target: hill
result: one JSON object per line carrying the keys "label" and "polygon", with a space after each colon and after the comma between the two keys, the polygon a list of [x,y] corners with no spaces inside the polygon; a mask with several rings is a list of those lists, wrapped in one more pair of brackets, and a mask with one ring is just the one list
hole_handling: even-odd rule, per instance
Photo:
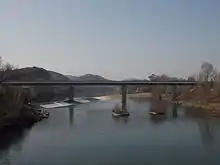
{"label": "hill", "polygon": [[[110,81],[101,76],[97,75],[88,74],[81,76],[66,76],[56,72],[47,70],[42,68],[34,67],[26,67],[28,68],[24,68],[7,71],[2,74],[1,79],[4,81],[71,81],[69,80],[76,81]],[[44,101],[57,100],[65,98],[69,96],[69,87],[67,86],[37,86],[29,88],[31,92],[30,96],[32,100],[37,101]],[[81,86],[74,88],[76,89],[74,95],[77,97],[94,96],[98,96],[105,95],[113,93],[115,88],[113,87],[100,86],[92,87],[79,87]]]}
{"label": "hill", "polygon": [[89,74],[84,74],[86,75],[78,76],[69,76],[71,75],[67,76],[67,77],[73,81],[112,81],[110,80],[109,80],[101,76],[97,75]]}
{"label": "hill", "polygon": [[[81,97],[86,96],[90,97],[95,96],[99,96],[106,95],[114,93],[116,88],[111,86],[104,86],[82,87],[81,88],[80,86],[75,88],[76,90],[75,96]],[[85,81],[89,82],[100,81],[112,81],[98,75],[88,74],[84,74],[86,75],[78,76],[66,76],[73,81]]]}
{"label": "hill", "polygon": [[[35,67],[26,67],[28,68],[24,68],[12,70],[4,72],[1,76],[2,81],[69,81],[71,80],[67,77],[59,73],[51,71],[46,70],[46,69]],[[68,97],[69,87],[64,86],[63,87],[45,86],[36,86],[34,87],[24,87],[29,89],[31,99],[35,101],[48,101],[54,99],[58,99]]]}

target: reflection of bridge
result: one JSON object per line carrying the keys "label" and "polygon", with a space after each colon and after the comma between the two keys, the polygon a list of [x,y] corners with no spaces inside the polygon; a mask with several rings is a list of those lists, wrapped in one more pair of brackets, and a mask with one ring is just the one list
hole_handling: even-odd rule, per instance
{"label": "reflection of bridge", "polygon": [[176,87],[179,86],[192,86],[200,84],[200,82],[195,82],[181,81],[183,82],[177,81],[164,81],[159,82],[143,81],[113,81],[93,82],[77,82],[72,81],[60,82],[62,81],[54,82],[51,81],[49,82],[8,82],[4,81],[6,82],[0,82],[0,85],[7,86],[70,86],[70,94],[69,98],[71,102],[73,102],[74,94],[74,86],[121,86],[122,96],[122,110],[126,110],[126,102],[127,90],[127,86],[156,86],[160,85],[167,86],[172,86],[173,88],[173,99],[175,98],[176,94]]}

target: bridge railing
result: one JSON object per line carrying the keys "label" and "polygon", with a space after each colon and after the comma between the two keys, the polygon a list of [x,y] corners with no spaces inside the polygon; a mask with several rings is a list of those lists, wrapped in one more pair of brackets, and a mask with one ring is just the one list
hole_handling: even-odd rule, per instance
{"label": "bridge railing", "polygon": [[180,86],[195,85],[203,84],[202,82],[198,82],[180,81],[154,81],[156,82],[148,81],[136,81],[138,82],[132,81],[89,81],[91,82],[85,81],[30,81],[32,82],[28,81],[3,81],[5,82],[0,82],[0,85],[15,86],[20,86],[25,85],[30,86],[47,85],[51,86],[53,85],[55,86],[60,85],[64,86],[68,85],[81,86],[119,86],[124,85],[128,86],[137,85],[141,86],[146,85],[176,85]]}

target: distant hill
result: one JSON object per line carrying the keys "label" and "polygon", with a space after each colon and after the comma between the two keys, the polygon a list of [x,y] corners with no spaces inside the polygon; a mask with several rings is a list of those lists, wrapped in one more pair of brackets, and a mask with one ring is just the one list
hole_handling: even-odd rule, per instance
{"label": "distant hill", "polygon": [[[66,76],[56,72],[47,70],[42,68],[34,67],[29,67],[25,68],[17,69],[5,72],[0,78],[4,81],[72,81],[110,81],[101,76],[97,75],[88,74],[81,76]],[[34,86],[36,87],[27,88],[31,89],[31,94],[30,94],[33,101],[44,101],[57,100],[62,99],[68,97],[70,93],[69,86]],[[115,87],[109,86],[95,86],[91,87],[77,86],[79,87],[75,87],[75,91],[74,95],[77,97],[85,97],[98,96],[111,94],[115,91]]]}
{"label": "distant hill", "polygon": [[59,73],[51,71],[46,70],[46,69],[35,67],[26,67],[28,68],[14,69],[16,70],[6,71],[1,77],[1,79],[4,81],[69,81],[71,80],[67,77]]}
{"label": "distant hill", "polygon": [[125,79],[121,81],[139,81],[143,82],[144,81],[149,81],[145,79],[141,79],[131,78],[127,78],[129,79]]}
{"label": "distant hill", "polygon": [[[46,69],[35,67],[26,67],[28,68],[14,69],[16,70],[6,71],[1,77],[1,79],[4,81],[69,81],[71,80],[67,77],[59,73],[51,71],[46,70]],[[36,101],[47,101],[53,99],[66,98],[68,95],[69,97],[69,87],[64,86],[60,87],[48,86],[36,86],[30,88],[31,90],[31,98]]]}
{"label": "distant hill", "polygon": [[[129,87],[128,88],[128,93],[145,92],[148,92],[150,90],[149,86],[131,86]],[[133,81],[138,82],[149,81],[145,79],[130,78],[127,79],[121,80],[123,81]]]}
{"label": "distant hill", "polygon": [[84,74],[86,75],[78,76],[66,76],[73,81],[111,81],[109,80],[104,78],[104,77],[98,75],[88,74]]}
{"label": "distant hill", "polygon": [[[106,95],[114,93],[116,88],[111,86],[104,86],[82,87],[78,86],[80,87],[76,87],[76,96],[99,96]],[[66,76],[73,81],[85,81],[89,82],[100,81],[112,81],[98,75],[88,74],[84,74],[86,75],[78,76]]]}

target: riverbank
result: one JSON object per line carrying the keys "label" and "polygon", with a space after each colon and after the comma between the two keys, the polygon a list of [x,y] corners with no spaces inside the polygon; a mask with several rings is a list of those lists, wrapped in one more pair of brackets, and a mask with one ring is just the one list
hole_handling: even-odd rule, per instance
{"label": "riverbank", "polygon": [[28,127],[32,125],[37,122],[38,122],[49,116],[49,114],[47,111],[40,109],[36,107],[33,107],[25,105],[24,106],[21,110],[16,110],[20,113],[7,113],[3,115],[0,116],[0,132],[3,131],[10,129],[19,128],[23,128]]}
{"label": "riverbank", "polygon": [[196,108],[209,110],[213,111],[211,110],[216,110],[220,111],[220,103],[204,103],[206,104],[197,102],[189,101],[172,101],[173,104],[176,104],[186,107]]}
{"label": "riverbank", "polygon": [[[176,104],[184,107],[193,108],[209,110],[214,112],[215,111],[220,111],[220,103],[216,102],[217,103],[206,103],[206,104],[198,102],[192,101],[172,101],[171,102],[171,98],[165,98],[167,97],[163,98],[164,101],[168,101],[174,104]],[[152,94],[150,93],[137,93],[133,94],[127,94],[127,97],[131,99],[148,99],[152,98]],[[120,99],[121,97],[120,93],[115,95],[110,95],[98,97],[93,97],[96,99],[101,100],[105,100]]]}

